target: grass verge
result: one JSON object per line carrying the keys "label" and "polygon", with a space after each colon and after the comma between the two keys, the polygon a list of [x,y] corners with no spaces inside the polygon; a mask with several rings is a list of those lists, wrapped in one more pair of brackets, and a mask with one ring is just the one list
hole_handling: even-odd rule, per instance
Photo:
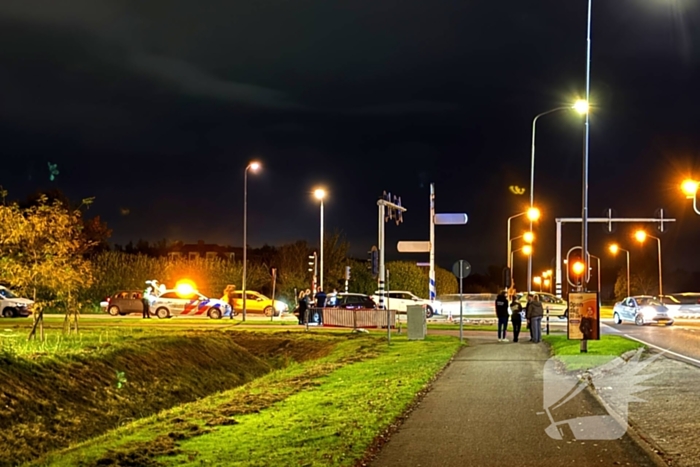
{"label": "grass verge", "polygon": [[431,335],[424,341],[407,341],[406,336],[396,336],[389,347],[378,335],[352,336],[336,347],[328,356],[273,372],[241,387],[174,408],[117,429],[105,435],[41,460],[37,465],[138,465],[151,466],[192,465],[269,466],[297,465],[350,466],[361,460],[378,435],[390,427],[456,352],[460,344],[455,338]]}
{"label": "grass verge", "polygon": [[635,350],[641,347],[646,348],[643,344],[620,336],[606,335],[601,336],[600,340],[588,341],[588,353],[580,353],[580,341],[576,340],[568,340],[566,335],[550,335],[548,336],[543,336],[543,340],[549,344],[551,348],[553,356],[562,362],[566,370],[572,371],[583,370],[602,365],[627,352]]}

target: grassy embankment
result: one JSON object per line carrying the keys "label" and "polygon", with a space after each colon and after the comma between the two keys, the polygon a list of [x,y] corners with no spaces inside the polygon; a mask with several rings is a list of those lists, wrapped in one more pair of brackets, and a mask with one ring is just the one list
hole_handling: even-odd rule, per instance
{"label": "grassy embankment", "polygon": [[[79,337],[59,338],[56,330],[48,329],[47,343],[26,343],[24,327],[4,332],[0,344],[5,359],[0,365],[3,393],[18,396],[0,416],[6,453],[2,462],[11,465],[51,452],[34,465],[301,465],[353,465],[363,457],[376,438],[396,420],[448,361],[460,345],[455,338],[436,336],[420,342],[408,342],[404,335],[394,337],[389,347],[381,334],[360,335],[318,332],[308,333],[269,330],[253,333],[219,330],[188,332],[149,326],[118,328],[86,326]],[[45,413],[46,407],[56,407],[60,414]],[[67,443],[81,443],[67,450],[59,450]],[[53,430],[51,426],[60,423],[63,429]],[[220,352],[232,353],[232,359]]]}

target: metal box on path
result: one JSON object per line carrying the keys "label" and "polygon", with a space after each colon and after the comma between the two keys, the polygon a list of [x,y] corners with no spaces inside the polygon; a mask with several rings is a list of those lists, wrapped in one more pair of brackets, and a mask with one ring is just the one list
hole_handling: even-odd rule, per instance
{"label": "metal box on path", "polygon": [[424,340],[427,333],[427,327],[426,312],[424,306],[420,305],[409,305],[407,308],[407,336],[408,340]]}

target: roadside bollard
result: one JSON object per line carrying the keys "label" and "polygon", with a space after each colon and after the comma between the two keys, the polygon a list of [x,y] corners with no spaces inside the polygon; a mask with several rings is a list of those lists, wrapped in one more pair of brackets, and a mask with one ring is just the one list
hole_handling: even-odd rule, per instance
{"label": "roadside bollard", "polygon": [[549,335],[550,333],[550,328],[549,315],[550,317],[549,307],[547,307],[546,310],[546,335]]}

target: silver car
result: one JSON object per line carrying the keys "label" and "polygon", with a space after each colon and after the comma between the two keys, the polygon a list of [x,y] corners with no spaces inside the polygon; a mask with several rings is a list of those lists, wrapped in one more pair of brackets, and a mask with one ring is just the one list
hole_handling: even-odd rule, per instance
{"label": "silver car", "polygon": [[672,325],[674,321],[669,312],[668,308],[660,302],[657,298],[650,296],[635,296],[628,297],[615,304],[613,311],[613,316],[615,324],[620,324],[624,322],[632,322],[640,326],[653,323],[658,324]]}

